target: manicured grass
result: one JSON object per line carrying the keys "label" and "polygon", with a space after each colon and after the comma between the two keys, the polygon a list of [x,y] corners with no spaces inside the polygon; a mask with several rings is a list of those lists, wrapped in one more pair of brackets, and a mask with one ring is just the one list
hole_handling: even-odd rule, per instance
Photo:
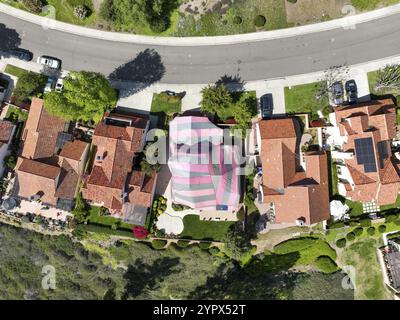
{"label": "manicured grass", "polygon": [[171,114],[176,113],[181,111],[181,99],[177,97],[170,97],[164,94],[160,93],[161,94],[153,94],[153,96],[151,108],[150,112],[155,113],[159,113],[161,112],[167,114]]}
{"label": "manicured grass", "polygon": [[341,256],[342,265],[351,266],[355,271],[355,299],[381,300],[385,299],[387,296],[378,260],[376,251],[378,244],[377,240],[372,238],[360,238],[346,247]]}
{"label": "manicured grass", "polygon": [[204,221],[200,220],[198,215],[186,215],[183,219],[184,226],[184,230],[178,237],[184,238],[201,240],[204,239],[219,241],[221,241],[230,228],[235,223],[230,221]]}
{"label": "manicured grass", "polygon": [[[80,25],[93,25],[96,20],[96,14],[93,10],[92,0],[47,0],[48,5],[54,6],[56,15],[56,19],[65,22]],[[78,18],[74,15],[74,7],[80,4],[84,4],[91,11],[91,15],[86,18],[82,20]]]}
{"label": "manicured grass", "polygon": [[116,223],[118,223],[118,229],[133,230],[134,225],[124,222],[123,222],[119,219],[109,216],[101,216],[99,215],[100,209],[100,207],[91,206],[89,213],[88,222],[89,224],[93,224],[105,226],[109,226],[110,227]]}
{"label": "manicured grass", "polygon": [[316,82],[313,83],[289,87],[285,87],[284,91],[285,93],[285,100],[286,112],[290,114],[300,113],[304,113],[317,114],[318,109],[324,113],[324,110],[329,104],[327,97],[320,100],[320,101],[315,98],[316,91],[320,83]]}
{"label": "manicured grass", "polygon": [[337,259],[336,252],[328,243],[323,240],[317,238],[305,237],[288,240],[276,245],[274,248],[274,253],[279,254],[287,254],[291,253],[298,252],[299,256],[298,260],[296,261],[296,265],[303,265],[305,266],[314,264],[316,259],[321,256],[326,256],[330,257],[334,261]]}
{"label": "manicured grass", "polygon": [[7,73],[19,78],[20,77],[24,74],[28,72],[27,70],[20,68],[10,64],[7,64],[5,69],[5,73]]}

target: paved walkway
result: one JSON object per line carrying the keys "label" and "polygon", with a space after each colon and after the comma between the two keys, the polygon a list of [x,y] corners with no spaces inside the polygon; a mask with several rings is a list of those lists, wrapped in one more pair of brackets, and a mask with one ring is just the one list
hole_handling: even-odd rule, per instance
{"label": "paved walkway", "polygon": [[20,19],[42,26],[44,30],[49,29],[62,31],[77,35],[110,41],[125,42],[129,42],[138,44],[180,46],[219,45],[242,43],[267,40],[290,37],[341,28],[346,29],[354,29],[359,24],[367,22],[400,13],[400,4],[390,6],[380,9],[356,15],[350,15],[340,19],[297,27],[261,32],[235,35],[208,37],[185,37],[181,38],[175,37],[159,37],[135,35],[126,33],[110,32],[69,24],[33,14],[15,8],[2,3],[0,3],[0,12],[5,13],[14,17]]}

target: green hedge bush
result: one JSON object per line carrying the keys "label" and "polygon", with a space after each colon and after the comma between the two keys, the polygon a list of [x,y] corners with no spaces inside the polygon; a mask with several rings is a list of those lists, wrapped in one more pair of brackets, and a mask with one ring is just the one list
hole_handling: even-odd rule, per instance
{"label": "green hedge bush", "polygon": [[367,229],[367,233],[371,236],[375,235],[376,230],[375,227],[372,226]]}
{"label": "green hedge bush", "polygon": [[397,215],[395,214],[387,214],[389,215],[385,215],[385,223],[389,223],[393,222],[397,219]]}
{"label": "green hedge bush", "polygon": [[371,225],[371,220],[369,219],[362,219],[361,221],[360,219],[360,224],[363,228],[370,227]]}
{"label": "green hedge bush", "polygon": [[211,244],[212,243],[206,242],[200,242],[198,245],[201,249],[206,250],[210,248]]}
{"label": "green hedge bush", "polygon": [[345,226],[344,222],[336,222],[329,225],[330,230],[331,229],[343,228]]}
{"label": "green hedge bush", "polygon": [[336,242],[336,246],[339,248],[343,248],[345,247],[347,242],[345,238],[340,238],[342,239],[338,239]]}
{"label": "green hedge bush", "polygon": [[190,241],[188,240],[178,240],[177,242],[177,246],[183,248],[188,247],[190,243]]}
{"label": "green hedge bush", "polygon": [[266,18],[262,15],[257,15],[254,20],[254,25],[257,27],[263,27],[266,23]]}
{"label": "green hedge bush", "polygon": [[153,248],[157,250],[162,249],[166,246],[167,242],[166,240],[158,239],[153,239],[151,243]]}
{"label": "green hedge bush", "polygon": [[353,241],[355,238],[356,237],[354,232],[350,232],[346,235],[346,239],[349,241]]}
{"label": "green hedge bush", "polygon": [[354,233],[357,237],[362,235],[363,232],[363,228],[362,227],[358,227],[353,230]]}
{"label": "green hedge bush", "polygon": [[378,229],[380,233],[384,233],[386,230],[386,225],[382,224],[384,225],[380,225],[378,228]]}
{"label": "green hedge bush", "polygon": [[315,260],[315,264],[316,266],[321,272],[329,274],[330,273],[336,272],[338,269],[337,264],[328,256],[320,256]]}

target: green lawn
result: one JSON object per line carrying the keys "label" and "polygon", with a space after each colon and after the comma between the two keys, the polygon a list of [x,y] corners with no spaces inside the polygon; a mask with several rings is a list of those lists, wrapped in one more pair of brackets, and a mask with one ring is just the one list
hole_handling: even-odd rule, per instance
{"label": "green lawn", "polygon": [[353,267],[355,270],[355,299],[370,300],[382,300],[388,297],[385,288],[380,267],[377,256],[377,240],[372,238],[367,238],[362,238],[347,246],[343,251],[341,258],[342,265],[347,265]]}
{"label": "green lawn", "polygon": [[100,209],[100,207],[91,206],[89,213],[88,221],[89,224],[93,224],[105,226],[109,226],[110,227],[116,223],[120,224],[119,225],[118,229],[123,229],[132,230],[134,225],[124,222],[123,222],[119,219],[109,216],[110,215],[105,216],[101,216],[99,215]]}
{"label": "green lawn", "polygon": [[280,255],[293,253],[298,252],[298,258],[295,264],[305,266],[314,264],[315,260],[320,256],[326,256],[330,257],[334,261],[337,259],[336,252],[328,243],[323,240],[316,238],[306,237],[298,238],[285,241],[275,246],[273,252]]}
{"label": "green lawn", "polygon": [[5,73],[7,73],[19,78],[20,77],[24,74],[28,72],[27,70],[20,68],[10,64],[7,64],[5,69]]}
{"label": "green lawn", "polygon": [[301,113],[305,113],[316,114],[319,109],[325,114],[326,110],[329,105],[328,99],[324,98],[319,101],[315,98],[315,94],[319,84],[318,82],[313,83],[289,87],[284,87],[285,96],[285,100],[286,112],[289,114]]}
{"label": "green lawn", "polygon": [[184,228],[183,232],[179,236],[182,238],[198,239],[196,240],[206,239],[218,241],[221,241],[229,229],[234,223],[230,221],[201,221],[198,215],[187,215],[183,218]]}
{"label": "green lawn", "polygon": [[153,96],[150,113],[161,113],[170,114],[177,113],[181,111],[181,99],[177,97],[170,97],[162,93],[158,94],[154,93]]}

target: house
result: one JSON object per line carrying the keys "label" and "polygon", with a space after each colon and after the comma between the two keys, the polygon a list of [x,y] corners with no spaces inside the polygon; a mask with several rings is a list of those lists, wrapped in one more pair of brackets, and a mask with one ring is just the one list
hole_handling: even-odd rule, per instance
{"label": "house", "polygon": [[257,136],[262,168],[261,201],[270,206],[274,223],[286,223],[302,225],[311,225],[329,219],[329,190],[327,156],[324,151],[300,152],[300,129],[295,118],[261,120],[257,125]]}
{"label": "house", "polygon": [[0,177],[4,176],[3,175],[4,169],[4,160],[10,153],[10,146],[15,130],[15,125],[8,121],[2,120],[0,120]]}
{"label": "house", "polygon": [[147,214],[152,203],[155,190],[157,175],[155,171],[150,177],[132,166],[134,162],[143,150],[146,136],[150,122],[146,116],[125,113],[121,112],[106,113],[101,122],[97,124],[93,136],[92,146],[95,151],[91,173],[86,177],[82,191],[83,197],[94,205],[103,206],[107,208],[113,216],[120,218],[124,221],[138,225],[145,225]]}
{"label": "house", "polygon": [[76,140],[67,132],[69,124],[60,118],[50,115],[45,109],[43,105],[43,100],[37,98],[33,98],[28,117],[22,136],[23,145],[22,156],[18,158],[15,170],[16,174],[16,178],[14,186],[14,194],[21,199],[32,201],[39,201],[44,205],[53,206],[68,211],[72,209],[74,204],[74,200],[79,184],[84,165],[89,148],[88,144],[82,141]]}
{"label": "house", "polygon": [[338,107],[330,116],[330,121],[333,126],[326,131],[329,135],[328,142],[332,147],[332,157],[336,164],[339,179],[338,188],[339,193],[352,201],[369,202],[374,202],[378,205],[386,205],[395,203],[400,189],[399,162],[392,153],[391,147],[392,141],[396,136],[396,108],[392,99],[383,99],[355,105]]}
{"label": "house", "polygon": [[168,165],[172,175],[171,184],[171,196],[174,203],[186,205],[200,212],[200,216],[216,219],[221,219],[236,220],[236,214],[240,207],[241,190],[240,167],[237,156],[237,147],[231,144],[224,144],[224,131],[213,124],[206,117],[188,116],[174,118],[170,123],[170,154]]}

